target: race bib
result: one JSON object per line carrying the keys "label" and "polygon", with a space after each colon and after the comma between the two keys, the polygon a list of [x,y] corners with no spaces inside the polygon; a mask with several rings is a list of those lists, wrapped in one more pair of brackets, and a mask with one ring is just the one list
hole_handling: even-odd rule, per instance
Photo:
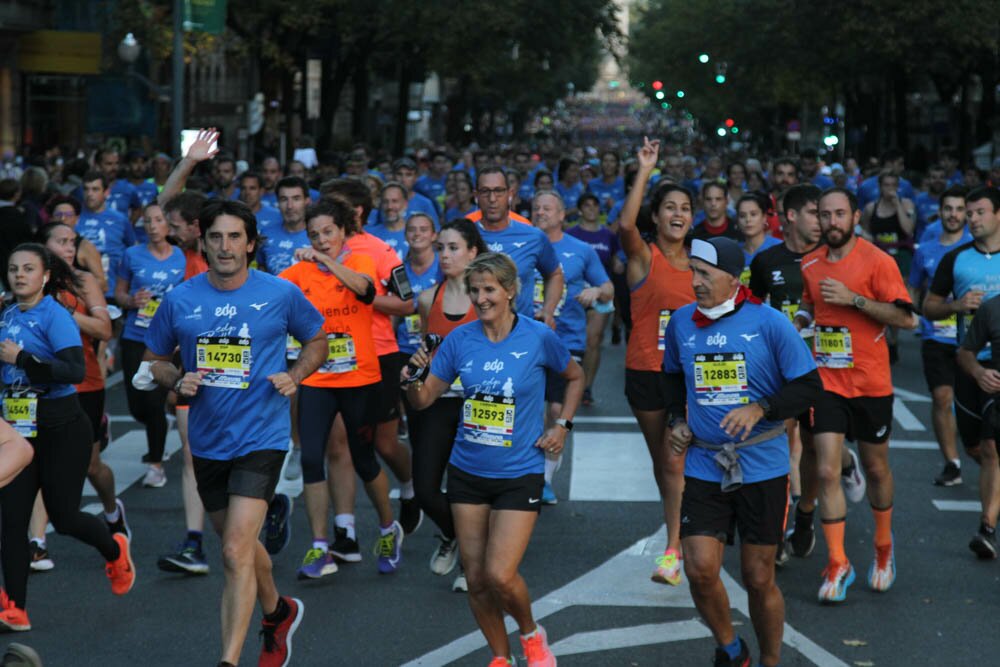
{"label": "race bib", "polygon": [[718,353],[714,354],[699,354],[694,356],[694,378],[698,405],[728,405],[749,403],[746,362],[744,353]]}
{"label": "race bib", "polygon": [[795,315],[799,310],[799,303],[786,299],[781,302],[780,308],[781,312],[785,314],[788,318],[790,322],[794,322]]}
{"label": "race bib", "polygon": [[931,321],[934,336],[941,338],[945,338],[953,340],[957,339],[957,335],[958,321],[957,314],[953,314],[944,320]]}
{"label": "race bib", "polygon": [[321,373],[343,373],[357,370],[357,359],[353,337],[345,333],[332,333],[327,335],[328,351],[328,358],[317,371]]}
{"label": "race bib", "polygon": [[845,327],[816,326],[814,337],[814,355],[817,366],[829,368],[854,368],[852,340],[849,329]]}
{"label": "race bib", "polygon": [[248,389],[251,364],[251,338],[219,337],[198,337],[196,347],[196,359],[197,371],[202,374],[202,386],[237,389]]}
{"label": "race bib", "polygon": [[665,350],[665,333],[671,316],[672,310],[665,309],[660,311],[658,319],[658,335],[657,342],[658,340],[657,349],[660,350]]}
{"label": "race bib", "polygon": [[533,303],[535,307],[535,310],[540,312],[544,303],[544,281],[539,277],[534,283],[533,296]]}
{"label": "race bib", "polygon": [[896,246],[899,241],[898,233],[893,232],[887,233],[875,234],[874,238],[877,244],[888,246],[892,246],[885,249],[888,254],[893,255],[897,254],[898,250]]}
{"label": "race bib", "polygon": [[750,282],[751,275],[751,271],[749,267],[745,267],[742,271],[740,275],[740,280],[741,284],[745,286],[749,286]]}
{"label": "race bib", "polygon": [[3,401],[3,417],[14,429],[21,436],[27,438],[37,437],[37,409],[38,399],[34,394],[29,393],[22,396],[4,396]]}
{"label": "race bib", "polygon": [[148,328],[161,303],[161,300],[157,298],[150,298],[144,307],[139,309],[135,322],[136,326],[143,328]]}
{"label": "race bib", "polygon": [[463,406],[463,417],[464,439],[467,443],[511,448],[515,414],[515,398],[482,393],[477,393],[466,399]]}
{"label": "race bib", "polygon": [[286,360],[297,360],[300,355],[302,347],[301,343],[291,335],[289,333],[286,338]]}
{"label": "race bib", "polygon": [[419,347],[421,343],[421,324],[419,314],[406,315],[403,322],[408,344]]}

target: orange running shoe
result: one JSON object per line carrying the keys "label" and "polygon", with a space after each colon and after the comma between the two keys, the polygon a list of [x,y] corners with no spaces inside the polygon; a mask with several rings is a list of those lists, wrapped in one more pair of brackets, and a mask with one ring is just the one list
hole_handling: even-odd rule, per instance
{"label": "orange running shoe", "polygon": [[651,576],[651,580],[658,583],[676,586],[680,584],[682,577],[682,557],[676,549],[667,549],[664,554],[656,559],[656,568]]}
{"label": "orange running shoe", "polygon": [[528,638],[521,637],[521,642],[525,655],[528,667],[556,667],[556,659],[549,646],[544,628],[540,625],[536,624],[536,630],[532,637]]}
{"label": "orange running shoe", "polygon": [[134,570],[134,566],[130,552],[130,545],[128,537],[121,533],[115,533],[112,537],[118,544],[121,553],[117,559],[106,564],[106,574],[111,583],[112,591],[115,595],[124,595],[130,591],[134,585],[136,576]]}
{"label": "orange running shoe", "polygon": [[29,631],[32,627],[25,611],[17,607],[13,600],[8,597],[5,590],[0,589],[0,627],[9,631]]}

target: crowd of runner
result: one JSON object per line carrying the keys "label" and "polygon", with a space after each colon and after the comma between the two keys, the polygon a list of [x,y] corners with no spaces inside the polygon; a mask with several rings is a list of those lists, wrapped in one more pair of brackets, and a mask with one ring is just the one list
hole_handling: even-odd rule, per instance
{"label": "crowd of runner", "polygon": [[[221,538],[224,574],[221,665],[237,665],[256,602],[263,609],[261,665],[288,665],[305,605],[275,588],[270,557],[288,546],[303,552],[298,578],[318,580],[363,559],[362,538],[372,540],[376,569],[387,576],[404,566],[404,539],[430,518],[441,541],[428,557],[430,570],[464,593],[494,657],[491,667],[514,664],[503,615],[514,617],[529,666],[555,665],[545,632],[532,618],[530,594],[518,571],[542,505],[559,502],[552,484],[578,412],[623,389],[649,451],[667,530],[665,552],[652,563],[652,581],[676,587],[686,575],[696,607],[716,639],[715,665],[751,665],[750,650],[734,629],[720,575],[723,549],[739,532],[743,578],[763,666],[779,663],[784,611],[774,569],[813,553],[818,523],[828,557],[817,569],[819,603],[843,603],[862,559],[869,589],[886,593],[896,580],[892,522],[894,491],[888,444],[893,429],[893,372],[900,329],[917,330],[943,467],[933,484],[962,484],[958,439],[980,470],[982,517],[968,547],[981,559],[997,558],[996,523],[1000,511],[999,368],[989,353],[1000,332],[1000,174],[962,170],[948,151],[924,174],[907,173],[902,152],[891,150],[863,174],[854,161],[826,164],[816,151],[770,158],[690,153],[646,139],[638,148],[547,146],[459,151],[423,150],[395,159],[370,156],[362,145],[332,164],[268,157],[251,166],[220,151],[218,132],[203,129],[181,159],[108,149],[55,170],[42,163],[0,183],[0,253],[7,304],[0,319],[0,369],[4,421],[0,448],[18,434],[33,445],[34,457],[19,474],[2,454],[0,629],[26,632],[28,572],[52,570],[58,559],[45,542],[47,524],[94,547],[104,558],[113,594],[128,594],[136,578],[125,511],[101,452],[109,445],[104,379],[122,369],[129,412],[147,433],[145,488],[168,484],[163,459],[172,413],[182,442],[185,536],[156,562],[160,570],[201,576],[210,570],[203,548],[205,516]],[[847,502],[871,506],[874,538],[868,555],[844,544]],[[280,475],[301,480],[310,536],[291,541],[292,499],[275,491]],[[605,339],[626,347],[622,384],[595,384]],[[367,529],[354,523],[357,477],[376,511],[378,525]],[[98,517],[79,511],[84,478],[94,485],[104,509]]]}

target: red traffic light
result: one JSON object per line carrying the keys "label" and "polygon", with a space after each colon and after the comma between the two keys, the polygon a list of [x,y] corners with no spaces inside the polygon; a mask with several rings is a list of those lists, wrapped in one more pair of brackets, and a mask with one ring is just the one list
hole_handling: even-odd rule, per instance
{"label": "red traffic light", "polygon": [[734,127],[735,123],[734,119],[730,118],[727,118],[724,123],[727,128],[730,128]]}
{"label": "red traffic light", "polygon": [[657,91],[661,90],[663,87],[663,82],[659,80],[656,80],[652,82],[652,88]]}

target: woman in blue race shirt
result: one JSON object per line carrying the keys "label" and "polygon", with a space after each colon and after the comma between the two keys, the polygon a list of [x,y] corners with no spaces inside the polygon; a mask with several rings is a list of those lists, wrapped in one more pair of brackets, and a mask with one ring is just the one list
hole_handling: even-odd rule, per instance
{"label": "woman in blue race shirt", "polygon": [[91,456],[92,428],[79,403],[74,384],[84,380],[85,364],[79,329],[69,311],[51,296],[66,291],[76,293],[79,283],[69,266],[43,246],[33,243],[17,246],[8,260],[8,280],[17,302],[5,309],[0,319],[0,378],[4,385],[2,396],[4,418],[34,446],[35,460],[0,492],[0,564],[3,570],[5,590],[0,592],[0,628],[24,632],[32,627],[25,610],[29,567],[28,523],[39,488],[56,532],[70,535],[96,548],[107,562],[106,572],[116,596],[129,592],[135,577],[126,534],[111,533],[102,519],[80,511],[81,495]]}
{"label": "woman in blue race shirt", "polygon": [[[149,241],[145,244],[128,248],[116,273],[115,300],[127,314],[121,338],[123,377],[132,378],[138,369],[145,349],[145,334],[165,294],[183,281],[187,262],[183,250],[167,242],[169,227],[160,205],[154,203],[147,206],[144,211],[145,228]],[[140,391],[134,388],[131,382],[124,382],[129,411],[146,429],[148,453],[142,459],[150,465],[142,486],[159,488],[167,484],[162,462],[168,426],[165,413],[167,390],[159,386],[151,391]]]}
{"label": "woman in blue race shirt", "polygon": [[[516,315],[515,301],[520,291],[517,269],[509,256],[487,252],[470,262],[463,277],[478,319],[453,330],[436,353],[425,381],[412,381],[406,396],[417,410],[430,406],[460,377],[464,395],[461,420],[448,467],[448,500],[451,505],[472,611],[494,655],[492,666],[509,665],[511,654],[504,622],[504,611],[517,621],[529,666],[555,665],[543,628],[534,622],[528,589],[518,570],[540,510],[545,454],[560,454],[583,391],[583,372],[553,331],[543,323]],[[560,374],[568,382],[562,413],[551,430],[543,431],[545,370]],[[423,346],[410,360],[417,369],[427,368],[429,357]],[[411,371],[406,367],[400,378],[411,381]]]}

